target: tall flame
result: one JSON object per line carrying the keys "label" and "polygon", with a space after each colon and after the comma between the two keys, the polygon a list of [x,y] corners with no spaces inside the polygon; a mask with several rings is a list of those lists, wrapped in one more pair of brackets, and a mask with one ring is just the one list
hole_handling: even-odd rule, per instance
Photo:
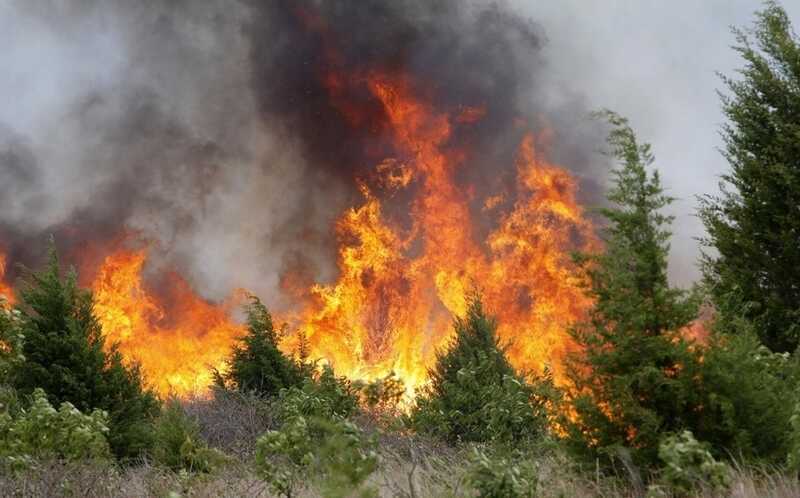
{"label": "tall flame", "polygon": [[138,362],[147,381],[162,395],[174,394],[180,396],[204,393],[212,383],[212,367],[224,372],[225,362],[235,338],[242,334],[242,328],[230,320],[227,308],[212,305],[195,295],[188,283],[176,274],[168,275],[169,308],[159,302],[144,287],[141,275],[147,252],[122,250],[106,257],[92,284],[95,300],[95,312],[102,326],[108,343],[117,343],[120,351],[126,359]]}
{"label": "tall flame", "polygon": [[[562,376],[560,359],[571,346],[566,329],[582,315],[588,305],[571,270],[570,250],[591,248],[596,242],[576,200],[576,182],[568,172],[547,162],[537,152],[535,138],[528,134],[518,152],[516,203],[505,213],[499,213],[499,223],[484,243],[476,242],[469,202],[471,194],[455,183],[455,175],[464,155],[447,148],[454,120],[461,124],[479,121],[484,111],[471,109],[455,117],[439,112],[414,96],[407,81],[382,74],[371,74],[362,79],[355,77],[352,83],[365,85],[384,107],[397,157],[381,162],[376,169],[378,175],[392,169],[386,164],[402,164],[402,173],[391,176],[404,180],[383,182],[394,188],[404,188],[413,181],[418,184],[410,208],[412,226],[406,230],[386,218],[380,199],[362,182],[363,204],[344,213],[336,225],[340,245],[338,263],[340,277],[332,284],[311,287],[312,301],[295,318],[295,323],[308,340],[312,356],[327,360],[340,372],[354,378],[373,379],[394,371],[413,389],[423,383],[438,351],[450,337],[452,316],[466,312],[466,297],[473,287],[480,291],[485,305],[498,317],[500,339],[508,345],[509,358],[518,369],[540,372],[549,365],[558,379]],[[485,199],[485,211],[495,210],[504,201],[501,194]],[[342,77],[329,78],[342,86]]]}

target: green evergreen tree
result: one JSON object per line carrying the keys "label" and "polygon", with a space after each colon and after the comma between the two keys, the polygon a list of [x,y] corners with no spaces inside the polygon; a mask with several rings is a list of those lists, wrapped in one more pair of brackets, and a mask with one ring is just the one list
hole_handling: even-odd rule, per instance
{"label": "green evergreen tree", "polygon": [[454,321],[455,336],[449,348],[438,355],[435,367],[429,372],[430,383],[419,398],[411,415],[412,423],[420,430],[432,433],[451,441],[483,441],[521,442],[541,434],[545,424],[545,389],[540,392],[518,375],[508,361],[495,333],[496,325],[494,320],[486,315],[478,296],[472,296],[465,316]]}
{"label": "green evergreen tree", "polygon": [[230,359],[228,372],[224,376],[227,381],[234,384],[239,390],[254,391],[266,396],[275,397],[283,389],[302,384],[303,376],[299,365],[282,353],[278,347],[278,335],[274,327],[271,315],[267,309],[257,297],[253,296],[246,307],[248,332],[234,348]]}
{"label": "green evergreen tree", "polygon": [[100,324],[93,312],[92,294],[78,287],[76,273],[72,271],[62,278],[59,262],[55,248],[51,247],[48,265],[40,272],[29,272],[21,294],[22,327],[23,331],[22,361],[14,365],[11,375],[11,384],[22,394],[32,394],[36,388],[43,388],[52,404],[70,403],[86,414],[97,408],[109,413],[109,442],[114,453],[121,458],[135,457],[150,447],[152,440],[152,421],[159,411],[159,402],[153,393],[144,389],[142,379],[138,368],[125,366],[119,353],[114,347],[106,348]]}
{"label": "green evergreen tree", "polygon": [[658,443],[662,433],[693,425],[694,408],[699,406],[695,379],[698,366],[697,356],[677,332],[696,316],[697,304],[683,291],[670,287],[667,279],[668,228],[671,218],[660,212],[673,200],[664,194],[657,170],[650,174],[647,170],[654,160],[648,144],[640,145],[626,120],[610,111],[602,113],[613,127],[608,140],[613,154],[622,164],[612,172],[614,183],[607,196],[612,206],[600,211],[609,223],[602,233],[606,248],[600,253],[576,255],[576,261],[586,277],[586,294],[595,302],[586,321],[577,325],[571,333],[582,350],[569,358],[575,418],[567,422],[571,440],[579,448],[590,448],[594,456],[627,447],[637,464],[651,464],[657,460]]}
{"label": "green evergreen tree", "polygon": [[703,197],[700,214],[709,236],[703,242],[711,250],[704,256],[704,274],[721,319],[734,325],[736,316],[744,316],[752,323],[762,342],[772,350],[793,352],[800,343],[800,47],[785,11],[775,2],[767,2],[765,9],[758,13],[754,29],[747,31],[735,30],[738,42],[736,49],[746,62],[739,79],[723,77],[730,94],[722,96],[722,105],[729,122],[723,129],[724,154],[732,169],[722,177],[720,196]]}

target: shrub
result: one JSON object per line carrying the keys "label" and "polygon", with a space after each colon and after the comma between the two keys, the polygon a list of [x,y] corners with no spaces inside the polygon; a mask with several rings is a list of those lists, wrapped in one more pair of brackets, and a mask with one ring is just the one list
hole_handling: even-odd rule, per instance
{"label": "shrub", "polygon": [[383,413],[397,413],[401,402],[406,392],[405,385],[402,379],[398,378],[394,372],[392,372],[386,376],[364,384],[358,387],[361,397],[362,403],[371,410]]}
{"label": "shrub", "polygon": [[209,448],[199,437],[200,429],[197,421],[186,415],[178,399],[171,399],[166,404],[155,425],[155,441],[153,451],[154,461],[174,471],[201,472],[209,472],[216,466],[224,462],[224,455],[214,449]]}
{"label": "shrub", "polygon": [[68,402],[84,413],[96,408],[108,411],[108,439],[114,453],[120,458],[135,457],[152,444],[152,420],[158,414],[159,402],[153,393],[144,389],[140,372],[136,367],[129,368],[124,365],[121,356],[115,347],[106,347],[100,325],[93,311],[93,300],[90,292],[78,288],[74,271],[62,278],[55,248],[51,248],[49,263],[42,272],[29,272],[21,294],[22,299],[20,305],[23,335],[22,354],[24,358],[11,368],[10,383],[23,395],[33,393],[35,388],[43,388],[52,404]]}
{"label": "shrub", "polygon": [[318,417],[324,419],[350,417],[358,408],[358,390],[346,377],[337,377],[330,366],[325,365],[320,372],[310,377],[305,378],[301,386],[282,390],[279,397],[278,407],[281,418],[286,420],[296,415]]}
{"label": "shrub", "polygon": [[[658,455],[664,465],[661,475],[661,480],[666,488],[673,494],[688,496],[702,487],[718,490],[724,489],[729,485],[730,479],[729,468],[723,463],[716,461],[706,446],[696,440],[690,431],[684,431],[680,434],[667,436],[660,444]],[[652,486],[649,494],[654,495],[659,486]]]}
{"label": "shrub", "polygon": [[467,482],[475,491],[478,498],[533,498],[537,496],[538,481],[534,467],[527,461],[521,458],[490,457],[487,453],[476,447],[472,456],[467,478]]}
{"label": "shrub", "polygon": [[4,465],[17,469],[29,466],[35,459],[54,458],[67,460],[90,459],[104,459],[110,457],[109,445],[106,436],[108,432],[108,414],[101,410],[94,410],[90,415],[83,414],[68,402],[63,402],[57,410],[50,404],[43,390],[37,388],[33,393],[30,408],[21,410],[15,417],[6,411],[0,413],[0,459]]}
{"label": "shrub", "polygon": [[790,419],[791,430],[788,437],[789,449],[786,460],[787,468],[792,472],[796,474],[800,471],[800,402],[795,402],[792,415]]}
{"label": "shrub", "polygon": [[24,337],[22,326],[22,316],[20,310],[9,308],[4,299],[0,294],[0,384],[5,384],[10,374],[15,366],[24,361],[23,349]]}
{"label": "shrub", "polygon": [[698,438],[712,445],[712,450],[718,457],[732,454],[749,459],[756,459],[771,465],[784,463],[790,448],[791,418],[798,396],[797,388],[800,371],[797,358],[791,358],[788,354],[774,353],[760,343],[755,334],[746,330],[740,330],[737,334],[713,335],[708,347],[703,350],[703,360],[700,371],[704,393],[699,423],[691,430]]}
{"label": "shrub", "polygon": [[483,442],[494,441],[518,443],[539,435],[544,429],[546,421],[545,406],[547,400],[513,370],[497,341],[494,320],[486,316],[479,299],[473,296],[470,302],[466,317],[455,320],[456,336],[449,349],[438,355],[436,365],[430,373],[431,382],[418,399],[411,415],[411,424],[419,430],[436,435],[452,442],[461,441]]}
{"label": "shrub", "polygon": [[281,390],[298,385],[302,382],[303,378],[300,366],[281,352],[278,347],[278,335],[269,312],[257,297],[253,296],[250,303],[245,307],[248,328],[246,334],[234,348],[229,363],[228,372],[222,377],[241,391],[254,391],[263,396],[271,397],[277,396]]}
{"label": "shrub", "polygon": [[319,483],[325,496],[334,498],[352,496],[358,493],[363,496],[372,495],[372,490],[363,487],[364,482],[378,466],[374,440],[365,438],[353,424],[343,420],[304,416],[296,414],[287,420],[279,431],[269,431],[257,440],[256,465],[259,474],[275,493],[287,497],[293,496],[310,478]]}

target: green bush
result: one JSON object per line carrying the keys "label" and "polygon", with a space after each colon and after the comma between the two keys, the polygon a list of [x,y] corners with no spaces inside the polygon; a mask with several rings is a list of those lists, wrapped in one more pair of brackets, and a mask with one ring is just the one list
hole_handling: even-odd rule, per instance
{"label": "green bush", "polygon": [[22,347],[22,359],[11,368],[9,383],[22,395],[32,394],[36,388],[43,388],[52,404],[68,402],[85,413],[96,408],[108,411],[108,440],[114,453],[120,458],[136,457],[149,448],[152,441],[152,422],[159,409],[159,402],[153,393],[145,389],[138,367],[128,368],[116,348],[106,346],[100,324],[94,314],[92,294],[78,287],[74,270],[62,278],[59,263],[55,249],[51,247],[49,263],[41,272],[28,272],[21,294],[20,315],[23,336]]}
{"label": "green bush", "polygon": [[[436,435],[452,442],[458,441],[520,443],[541,435],[546,426],[545,396],[530,385],[513,370],[495,336],[496,323],[486,315],[478,298],[472,297],[466,317],[455,320],[456,337],[448,350],[438,356],[436,365],[430,373],[431,382],[416,401],[410,419],[411,425],[418,430]],[[540,386],[547,383],[539,380]]]}
{"label": "green bush", "polygon": [[660,444],[658,455],[664,465],[661,474],[662,486],[651,486],[650,494],[654,495],[665,488],[673,495],[690,496],[700,488],[710,488],[718,491],[727,488],[730,483],[730,471],[727,465],[714,459],[707,446],[697,441],[690,431],[684,431],[680,434],[667,436]]}
{"label": "green bush", "polygon": [[712,445],[712,450],[717,457],[726,457],[730,454],[772,465],[779,465],[784,462],[790,449],[791,439],[786,436],[792,432],[790,420],[798,397],[800,370],[797,358],[792,358],[788,354],[774,353],[760,343],[755,334],[746,330],[741,330],[735,335],[713,335],[709,345],[703,351],[703,361],[700,370],[704,395],[698,423],[693,427],[689,427],[698,438]]}
{"label": "green bush", "polygon": [[296,414],[285,421],[280,430],[267,432],[257,441],[256,464],[259,475],[266,481],[274,492],[282,496],[291,497],[311,480],[319,484],[324,496],[334,498],[359,495],[372,496],[374,491],[364,487],[364,482],[377,467],[378,461],[375,451],[375,440],[366,438],[351,422],[338,419],[325,419],[313,416],[309,417]]}
{"label": "green bush", "polygon": [[93,410],[91,414],[83,414],[68,402],[63,402],[57,410],[50,404],[43,390],[37,388],[33,393],[30,408],[20,410],[14,417],[7,411],[0,412],[0,462],[11,468],[25,468],[37,459],[52,458],[67,460],[92,459],[105,459],[111,456],[106,436],[108,432],[108,414],[101,410]]}
{"label": "green bush", "polygon": [[401,403],[406,393],[405,383],[393,372],[386,376],[358,386],[357,389],[360,393],[362,402],[368,409],[382,413],[397,413]]}
{"label": "green bush", "polygon": [[201,439],[199,435],[200,430],[197,422],[188,416],[177,399],[171,399],[166,404],[155,425],[155,440],[153,450],[153,457],[156,462],[174,471],[201,472],[209,472],[225,461],[224,455],[218,451],[207,446]]}
{"label": "green bush", "polygon": [[474,490],[478,498],[533,498],[537,497],[538,481],[535,470],[531,463],[518,455],[510,458],[502,457],[493,458],[483,451],[475,447],[467,477],[467,482]]}
{"label": "green bush", "polygon": [[22,316],[20,310],[9,308],[4,298],[0,295],[0,385],[6,383],[13,368],[24,360],[23,349],[24,338]]}
{"label": "green bush", "polygon": [[300,386],[284,389],[280,392],[278,405],[280,416],[283,420],[287,420],[296,415],[318,417],[323,419],[338,418],[347,418],[356,412],[358,408],[358,390],[346,377],[337,377],[330,366],[325,365],[320,372],[305,378]]}
{"label": "green bush", "polygon": [[795,402],[792,415],[790,419],[791,430],[788,437],[789,449],[787,456],[786,463],[787,469],[796,474],[800,472],[800,402]]}
{"label": "green bush", "polygon": [[228,372],[221,378],[241,391],[253,391],[263,396],[270,397],[277,396],[281,390],[301,384],[304,377],[301,367],[281,352],[278,346],[278,333],[275,329],[270,313],[257,297],[251,296],[251,302],[245,307],[248,329],[246,334],[234,348],[228,363]]}

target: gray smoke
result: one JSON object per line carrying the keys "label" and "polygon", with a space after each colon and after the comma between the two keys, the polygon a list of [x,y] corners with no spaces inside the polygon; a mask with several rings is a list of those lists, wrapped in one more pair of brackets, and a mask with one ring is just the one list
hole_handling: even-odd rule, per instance
{"label": "gray smoke", "polygon": [[[604,129],[587,119],[588,110],[617,103],[587,99],[595,76],[574,68],[576,48],[563,43],[573,26],[592,25],[593,18],[577,23],[554,14],[555,7],[451,0],[237,1],[10,0],[0,4],[0,43],[9,49],[0,53],[0,226],[0,244],[15,261],[34,264],[40,257],[48,234],[54,234],[63,251],[76,257],[94,245],[114,245],[124,230],[134,231],[150,242],[155,266],[176,266],[208,298],[220,298],[236,287],[250,288],[277,306],[288,304],[280,290],[280,278],[287,267],[323,282],[335,276],[332,224],[336,216],[358,199],[354,179],[392,152],[382,131],[386,116],[366,89],[354,88],[341,97],[361,111],[364,120],[356,127],[335,108],[320,80],[320,70],[351,72],[368,67],[411,74],[414,84],[444,112],[486,104],[487,116],[475,127],[455,128],[452,146],[468,146],[470,153],[458,180],[495,189],[513,180],[513,156],[522,131],[514,125],[518,117],[555,132],[550,156],[580,177],[583,199],[590,204],[598,204],[609,165],[601,154]],[[691,269],[693,252],[677,264]],[[325,52],[332,48],[338,52],[334,62]],[[551,39],[565,50],[554,54]]]}

